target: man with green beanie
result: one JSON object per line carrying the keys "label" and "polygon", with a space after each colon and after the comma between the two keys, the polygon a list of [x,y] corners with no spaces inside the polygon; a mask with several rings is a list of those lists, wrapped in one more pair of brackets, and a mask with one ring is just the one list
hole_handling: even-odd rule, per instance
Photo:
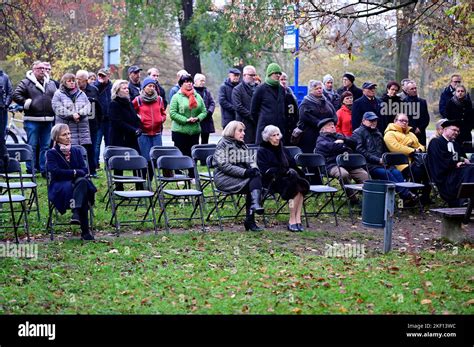
{"label": "man with green beanie", "polygon": [[256,144],[260,144],[262,140],[262,130],[268,125],[273,125],[278,127],[283,135],[286,131],[285,112],[285,93],[284,88],[280,85],[279,81],[282,71],[279,65],[275,63],[272,63],[267,66],[265,82],[260,85],[253,94],[251,104],[251,114],[254,120],[257,125]]}

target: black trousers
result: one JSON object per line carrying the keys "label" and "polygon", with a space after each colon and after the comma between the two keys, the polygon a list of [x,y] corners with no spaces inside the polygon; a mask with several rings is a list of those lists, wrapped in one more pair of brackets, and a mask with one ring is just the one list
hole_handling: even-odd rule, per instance
{"label": "black trousers", "polygon": [[79,213],[80,225],[82,233],[84,234],[89,232],[89,218],[88,211],[89,213],[88,192],[88,187],[87,178],[81,177],[75,180],[73,184],[74,188],[73,189],[73,201],[74,205],[71,206],[73,210],[77,209]]}
{"label": "black trousers", "polygon": [[[199,144],[199,138],[200,134],[190,135],[185,134],[177,132],[172,132],[172,139],[174,143],[175,146],[181,151],[183,155],[191,157],[191,149],[193,145]],[[189,170],[189,177],[195,178],[194,177],[194,170]]]}

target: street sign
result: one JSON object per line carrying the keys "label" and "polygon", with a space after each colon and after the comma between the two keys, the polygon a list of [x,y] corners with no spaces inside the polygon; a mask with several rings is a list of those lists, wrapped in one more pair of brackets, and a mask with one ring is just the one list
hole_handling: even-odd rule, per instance
{"label": "street sign", "polygon": [[105,35],[104,38],[104,67],[107,68],[111,65],[120,65],[120,35]]}
{"label": "street sign", "polygon": [[296,47],[296,29],[295,25],[285,25],[284,30],[284,43],[283,48],[286,49],[295,49]]}

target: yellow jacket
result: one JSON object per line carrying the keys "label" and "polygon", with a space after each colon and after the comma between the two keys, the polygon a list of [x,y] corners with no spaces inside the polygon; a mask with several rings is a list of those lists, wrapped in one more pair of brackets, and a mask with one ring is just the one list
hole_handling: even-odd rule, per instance
{"label": "yellow jacket", "polygon": [[[425,147],[419,143],[418,139],[414,133],[410,132],[411,126],[404,130],[399,126],[394,123],[390,123],[387,127],[384,133],[384,141],[387,147],[390,152],[395,152],[402,153],[408,156],[417,149],[421,149],[424,153]],[[401,171],[407,167],[407,165],[397,165],[397,169]],[[410,160],[411,163],[411,157]]]}

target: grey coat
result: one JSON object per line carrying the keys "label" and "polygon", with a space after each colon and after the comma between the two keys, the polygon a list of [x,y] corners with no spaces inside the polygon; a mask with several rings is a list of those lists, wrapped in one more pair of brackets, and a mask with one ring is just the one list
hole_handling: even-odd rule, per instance
{"label": "grey coat", "polygon": [[217,166],[214,172],[214,179],[217,189],[231,193],[236,193],[242,190],[247,185],[251,178],[245,178],[245,170],[249,168],[257,167],[255,155],[252,155],[245,143],[229,137],[223,137],[217,145],[214,157]]}
{"label": "grey coat", "polygon": [[[75,102],[61,90],[57,90],[52,100],[52,106],[56,116],[55,120],[56,124],[68,124],[71,134],[71,143],[74,145],[79,145],[92,144],[90,134],[88,115],[91,113],[91,105],[85,93],[80,90],[75,99]],[[77,124],[73,118],[73,113],[78,113],[80,116],[80,120]]]}

